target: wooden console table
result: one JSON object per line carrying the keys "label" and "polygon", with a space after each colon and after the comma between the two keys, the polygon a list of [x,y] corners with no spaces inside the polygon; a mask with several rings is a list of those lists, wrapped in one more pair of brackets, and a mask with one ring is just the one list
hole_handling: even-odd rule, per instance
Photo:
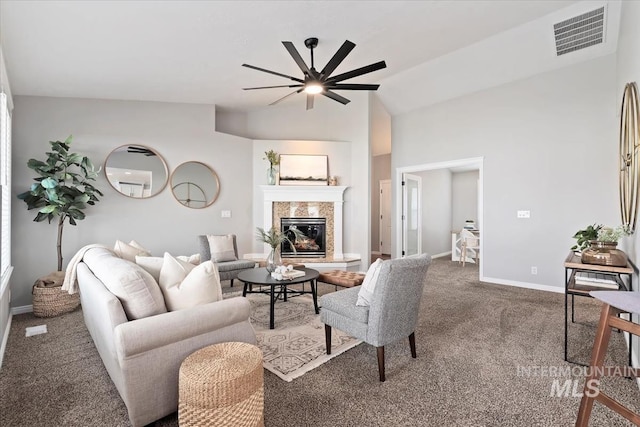
{"label": "wooden console table", "polygon": [[[591,297],[588,292],[605,290],[608,291],[615,290],[608,287],[603,287],[595,285],[586,285],[576,284],[576,273],[580,272],[593,273],[599,273],[610,279],[614,280],[617,285],[617,290],[622,291],[631,291],[631,285],[632,275],[634,271],[630,263],[627,260],[627,265],[623,267],[617,267],[582,263],[581,258],[572,251],[567,257],[564,262],[565,272],[565,311],[564,348],[564,360],[568,362],[586,366],[585,364],[568,360],[567,354],[568,342],[568,298],[571,294],[571,322],[575,323],[574,312],[574,300],[575,296],[582,296]],[[629,335],[629,364],[631,364],[632,335]]]}

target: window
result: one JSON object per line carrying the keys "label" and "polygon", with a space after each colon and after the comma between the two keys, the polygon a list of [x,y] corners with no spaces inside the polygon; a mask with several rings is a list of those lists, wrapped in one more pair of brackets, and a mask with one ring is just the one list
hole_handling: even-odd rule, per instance
{"label": "window", "polygon": [[8,279],[7,275],[11,265],[11,219],[10,215],[11,209],[11,118],[8,105],[8,99],[6,93],[0,93],[0,241],[0,274],[2,287],[6,286]]}

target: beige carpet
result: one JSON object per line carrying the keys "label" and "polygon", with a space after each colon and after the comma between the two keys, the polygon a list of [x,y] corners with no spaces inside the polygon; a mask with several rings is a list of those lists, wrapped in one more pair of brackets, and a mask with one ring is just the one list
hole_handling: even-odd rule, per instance
{"label": "beige carpet", "polygon": [[361,342],[340,331],[332,329],[332,355],[326,355],[324,325],[320,321],[320,316],[315,313],[311,296],[305,295],[289,298],[287,302],[277,301],[275,305],[275,326],[273,330],[269,329],[269,296],[262,294],[248,294],[252,306],[251,322],[256,332],[258,344],[263,353],[264,367],[286,381],[290,381],[317,367],[357,345]]}
{"label": "beige carpet", "polygon": [[[573,426],[580,400],[572,395],[559,397],[551,395],[553,382],[574,377],[522,376],[517,368],[533,366],[567,368],[575,366],[562,361],[564,295],[478,282],[478,268],[469,264],[464,268],[445,259],[434,260],[424,291],[416,334],[417,359],[411,359],[408,343],[404,339],[386,348],[387,382],[379,383],[375,348],[367,344],[358,345],[290,383],[265,369],[265,427],[414,426],[508,426]],[[129,426],[125,407],[107,374],[84,325],[81,310],[51,319],[38,319],[29,314],[14,316],[0,377],[0,426],[22,427],[47,426]],[[574,360],[588,360],[600,306],[592,299],[576,298],[577,323],[571,325],[570,354]],[[614,397],[640,411],[640,394],[634,381],[615,377],[602,384]],[[596,403],[590,426],[631,426],[624,419]],[[627,354],[620,334],[613,333],[608,363],[624,363]],[[48,334],[25,338],[25,327],[47,323]],[[155,423],[156,427],[177,427],[177,416],[173,414]],[[332,286],[321,285],[321,293],[333,290]],[[579,391],[584,378],[576,376]]]}

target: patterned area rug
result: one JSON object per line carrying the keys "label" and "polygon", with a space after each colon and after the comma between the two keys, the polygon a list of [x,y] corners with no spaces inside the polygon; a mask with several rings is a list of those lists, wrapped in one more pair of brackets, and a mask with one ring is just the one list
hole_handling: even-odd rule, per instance
{"label": "patterned area rug", "polygon": [[275,329],[269,330],[269,296],[261,294],[248,294],[252,306],[251,315],[251,322],[255,330],[259,347],[263,351],[264,367],[282,379],[288,382],[319,366],[334,357],[354,347],[362,342],[332,327],[332,355],[327,355],[325,349],[325,332],[324,325],[320,320],[320,316],[315,314],[311,295],[305,295],[289,298],[287,302],[277,301],[275,305]]}

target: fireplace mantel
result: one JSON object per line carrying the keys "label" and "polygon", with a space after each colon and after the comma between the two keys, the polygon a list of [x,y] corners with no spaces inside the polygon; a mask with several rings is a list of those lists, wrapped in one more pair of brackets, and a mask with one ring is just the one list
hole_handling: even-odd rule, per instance
{"label": "fireplace mantel", "polygon": [[340,260],[344,259],[343,246],[343,213],[344,193],[348,186],[287,186],[261,185],[260,187],[264,196],[264,215],[263,226],[265,230],[271,229],[273,222],[273,202],[328,202],[333,203],[334,207],[334,233],[333,237],[334,241],[334,252],[333,256],[334,260]]}
{"label": "fireplace mantel", "polygon": [[344,191],[349,187],[345,186],[291,186],[269,185],[261,185],[264,196],[264,202],[274,202],[278,201],[289,202],[302,201],[313,202],[344,202]]}

